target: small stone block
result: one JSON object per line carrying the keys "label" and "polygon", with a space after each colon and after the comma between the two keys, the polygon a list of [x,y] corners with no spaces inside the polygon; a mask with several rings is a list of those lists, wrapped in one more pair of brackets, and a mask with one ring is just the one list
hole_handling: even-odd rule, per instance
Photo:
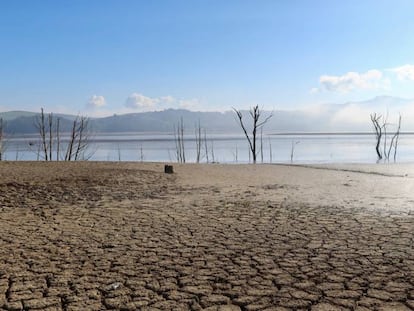
{"label": "small stone block", "polygon": [[171,165],[165,165],[164,170],[165,173],[168,174],[173,174],[173,166]]}

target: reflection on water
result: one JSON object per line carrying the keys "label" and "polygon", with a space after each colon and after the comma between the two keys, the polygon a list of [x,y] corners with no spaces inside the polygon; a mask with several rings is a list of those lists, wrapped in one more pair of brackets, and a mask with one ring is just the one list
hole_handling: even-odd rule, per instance
{"label": "reflection on water", "polygon": [[[262,141],[263,148],[259,136],[258,151],[264,150],[257,156],[258,162],[273,163],[291,163],[291,157],[294,163],[373,163],[377,161],[375,150],[375,137],[371,135],[323,135],[264,135]],[[115,134],[97,134],[93,136],[89,145],[88,154],[90,160],[99,161],[149,161],[176,162],[176,150],[174,136],[170,134],[123,133]],[[250,162],[247,141],[242,135],[216,134],[207,136],[207,142],[202,142],[201,162],[208,162],[235,163],[246,163]],[[38,160],[39,141],[37,135],[27,135],[25,136],[9,136],[5,143],[4,160]],[[414,162],[414,134],[400,135],[397,158],[397,162]],[[186,135],[184,143],[187,162],[194,162],[196,158],[196,143],[194,135]]]}

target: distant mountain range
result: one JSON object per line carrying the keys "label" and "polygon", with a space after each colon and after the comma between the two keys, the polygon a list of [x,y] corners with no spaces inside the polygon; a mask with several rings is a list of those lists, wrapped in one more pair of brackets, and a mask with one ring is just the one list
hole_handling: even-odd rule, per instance
{"label": "distant mountain range", "polygon": [[[355,102],[350,102],[343,104],[327,104],[310,106],[306,108],[292,111],[286,110],[274,111],[273,116],[266,125],[265,132],[270,133],[313,132],[372,132],[372,125],[370,119],[370,113],[388,114],[390,123],[396,122],[399,112],[402,116],[402,131],[414,131],[414,100],[385,96],[380,96],[367,101]],[[239,133],[240,129],[234,111],[220,112],[198,112],[186,110],[167,109],[163,111],[136,113],[126,114],[100,118],[90,118],[90,124],[91,130],[96,133],[105,132],[109,133],[118,132],[172,132],[174,128],[182,117],[187,131],[193,131],[198,123],[210,133],[216,132]],[[40,113],[23,111],[0,112],[0,117],[6,122],[5,130],[9,133],[20,134],[37,133],[35,123]],[[60,114],[56,114],[61,120],[61,129],[70,129],[70,124],[76,116]],[[248,122],[250,118],[246,110],[243,117]]]}

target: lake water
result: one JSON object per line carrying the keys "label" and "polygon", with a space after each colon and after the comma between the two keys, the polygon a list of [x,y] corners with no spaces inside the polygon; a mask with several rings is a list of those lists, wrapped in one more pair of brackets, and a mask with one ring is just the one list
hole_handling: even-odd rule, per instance
{"label": "lake water", "polygon": [[[304,164],[317,163],[376,163],[377,159],[375,151],[375,135],[358,135],[354,134],[348,135],[328,134],[308,135],[270,135],[263,135],[263,163],[300,163]],[[118,134],[96,134],[90,141],[87,153],[90,160],[99,161],[145,161],[176,162],[176,151],[174,135],[170,134],[126,133]],[[206,154],[204,141],[201,153],[201,162],[207,162],[207,156],[209,162],[232,163],[247,163],[252,159],[249,159],[248,145],[246,140],[241,134],[213,134],[207,136],[207,143],[208,155]],[[38,135],[33,135],[7,137],[3,159],[8,160],[38,160]],[[397,162],[414,162],[414,134],[400,135],[398,147]],[[196,144],[194,135],[187,135],[184,142],[186,162],[196,162]],[[259,153],[257,162],[262,162],[262,157]]]}

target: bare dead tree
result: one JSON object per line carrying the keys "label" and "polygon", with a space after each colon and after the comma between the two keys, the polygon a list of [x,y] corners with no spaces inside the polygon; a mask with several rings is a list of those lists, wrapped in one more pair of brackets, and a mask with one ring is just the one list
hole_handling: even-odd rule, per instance
{"label": "bare dead tree", "polygon": [[117,152],[118,158],[118,162],[121,162],[121,149],[119,143],[117,145]]}
{"label": "bare dead tree", "polygon": [[19,151],[20,149],[18,144],[16,147],[15,157],[15,161],[18,161],[19,159]]}
{"label": "bare dead tree", "polygon": [[295,148],[295,146],[301,142],[299,141],[292,141],[291,143],[291,147],[290,160],[292,164],[293,162]]}
{"label": "bare dead tree", "polygon": [[399,115],[399,118],[397,131],[393,138],[395,137],[394,148],[394,155],[393,157],[395,162],[396,160],[397,151],[398,145],[400,132],[401,126],[401,115]]}
{"label": "bare dead tree", "polygon": [[[48,153],[48,147],[49,145],[47,141],[46,128],[46,122],[45,117],[44,110],[42,107],[41,110],[40,117],[36,118],[35,125],[39,133],[40,137],[40,143],[41,147],[39,147],[39,151],[42,150],[44,160],[47,161],[49,160]],[[39,158],[40,154],[38,154]]]}
{"label": "bare dead tree", "polygon": [[60,118],[56,118],[51,112],[46,116],[42,107],[39,117],[35,121],[35,125],[39,133],[40,139],[37,159],[42,158],[46,161],[53,161],[53,155],[55,154],[55,160],[58,161],[61,159],[61,152],[63,151],[64,155],[63,159],[66,161],[81,160],[86,159],[85,154],[89,141],[89,124],[88,126],[89,118],[82,116],[78,116],[73,120],[70,132],[66,134],[68,138],[66,145],[66,149],[67,150],[62,150],[62,142],[61,123]]}
{"label": "bare dead tree", "polygon": [[[389,146],[387,143],[388,130],[388,126],[393,124],[388,123],[388,112],[385,118],[382,116],[375,113],[370,115],[371,117],[371,121],[374,127],[376,138],[376,152],[379,160],[383,159],[389,160],[392,151],[394,151],[393,156],[395,162],[396,158],[398,145],[398,141],[400,133],[401,125],[401,115],[399,115],[398,123],[397,128],[390,141]],[[381,148],[381,144],[382,138],[384,138],[382,151]]]}
{"label": "bare dead tree", "polygon": [[272,145],[270,137],[269,138],[269,162],[272,163],[273,159],[272,149]]}
{"label": "bare dead tree", "polygon": [[260,130],[260,152],[261,158],[261,162],[262,164],[264,160],[263,149],[263,127],[261,127]]}
{"label": "bare dead tree", "polygon": [[70,161],[72,160],[74,144],[75,144],[77,134],[76,131],[76,127],[77,123],[76,118],[73,122],[72,126],[72,130],[71,130],[68,144],[66,150],[65,157],[65,161]]}
{"label": "bare dead tree", "polygon": [[4,160],[3,159],[4,147],[4,125],[3,118],[0,118],[0,161]]}
{"label": "bare dead tree", "polygon": [[181,122],[179,130],[179,134],[181,138],[182,157],[182,162],[185,163],[186,161],[185,155],[184,138],[184,127],[183,118],[181,118]]}
{"label": "bare dead tree", "polygon": [[60,119],[58,116],[57,120],[56,129],[56,141],[57,145],[56,150],[56,161],[59,161],[60,159]]}
{"label": "bare dead tree", "polygon": [[84,158],[85,151],[88,145],[89,141],[88,133],[89,123],[89,119],[86,117],[82,116],[78,116],[77,119],[78,122],[77,127],[77,143],[75,154],[75,160],[83,160]]}
{"label": "bare dead tree", "polygon": [[401,115],[399,115],[398,123],[396,132],[394,134],[392,137],[389,148],[387,154],[387,159],[389,159],[392,148],[394,150],[393,158],[395,162],[396,160],[396,158],[398,143],[400,133],[401,125]]}
{"label": "bare dead tree", "polygon": [[53,114],[51,113],[49,114],[48,115],[48,123],[49,129],[48,127],[49,137],[48,147],[49,155],[49,159],[52,160],[52,156],[53,142]]}
{"label": "bare dead tree", "polygon": [[184,125],[183,118],[181,118],[177,125],[178,126],[174,126],[174,135],[176,147],[176,156],[177,162],[181,163],[185,163],[186,161],[185,155],[184,136]]}
{"label": "bare dead tree", "polygon": [[140,146],[140,162],[143,162],[144,160],[144,156],[142,144]]}
{"label": "bare dead tree", "polygon": [[234,161],[236,163],[238,163],[238,147],[236,143],[235,150],[233,153]]}
{"label": "bare dead tree", "polygon": [[376,147],[375,147],[378,158],[380,161],[382,158],[382,154],[380,148],[381,141],[383,133],[382,132],[382,127],[379,123],[382,117],[381,115],[376,116],[378,115],[375,113],[370,115],[374,128],[376,137]]}
{"label": "bare dead tree", "polygon": [[388,123],[388,118],[389,114],[388,109],[384,118],[383,117],[383,122],[382,126],[383,132],[384,141],[383,148],[384,151],[383,152],[385,156],[387,153],[387,128],[389,124]]}
{"label": "bare dead tree", "polygon": [[215,158],[214,145],[214,140],[211,140],[211,149],[210,147],[211,151],[211,155],[212,163],[215,163],[216,162]]}
{"label": "bare dead tree", "polygon": [[173,129],[175,145],[176,160],[177,162],[181,162],[181,158],[180,154],[181,148],[180,139],[178,133],[178,128],[177,130],[176,125],[174,125],[174,129]]}
{"label": "bare dead tree", "polygon": [[65,161],[72,161],[85,160],[89,158],[85,154],[87,148],[89,143],[89,118],[82,116],[77,116],[73,121],[65,156]]}
{"label": "bare dead tree", "polygon": [[241,111],[234,108],[233,109],[236,114],[239,124],[243,131],[248,142],[249,147],[251,155],[253,159],[253,163],[256,163],[258,153],[257,146],[257,131],[261,129],[273,116],[273,113],[271,113],[266,117],[263,116],[263,111],[256,105],[250,109],[249,113],[252,119],[251,135],[249,135],[248,131],[245,124],[243,120],[243,115]]}
{"label": "bare dead tree", "polygon": [[201,158],[202,140],[202,130],[201,125],[199,120],[197,125],[196,123],[195,129],[195,133],[196,151],[196,163],[200,163]]}
{"label": "bare dead tree", "polygon": [[205,152],[206,162],[209,163],[209,154],[208,143],[207,138],[206,131],[204,128],[204,146]]}

